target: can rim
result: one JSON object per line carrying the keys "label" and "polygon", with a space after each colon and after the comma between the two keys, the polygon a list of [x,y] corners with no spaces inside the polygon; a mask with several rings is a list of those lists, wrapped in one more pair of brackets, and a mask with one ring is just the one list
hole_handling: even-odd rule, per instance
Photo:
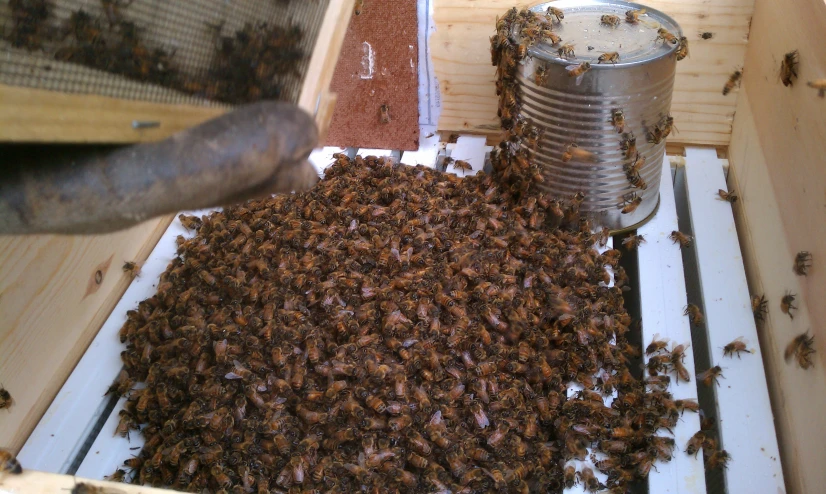
{"label": "can rim", "polygon": [[[603,6],[603,5],[620,7],[630,10],[646,9],[646,14],[652,14],[660,20],[667,22],[674,26],[677,32],[677,38],[683,36],[682,30],[677,22],[670,16],[657,9],[639,3],[620,0],[555,0],[532,6],[529,10],[538,13],[544,12],[550,6],[562,8],[573,7]],[[610,70],[618,68],[634,67],[647,64],[675,54],[680,45],[668,45],[669,49],[649,58],[628,62],[620,61],[615,64],[605,65],[591,64],[591,70]],[[532,46],[528,51],[529,55],[540,59],[544,62],[565,66],[571,65],[576,60],[566,60],[552,55],[548,56],[549,52]]]}

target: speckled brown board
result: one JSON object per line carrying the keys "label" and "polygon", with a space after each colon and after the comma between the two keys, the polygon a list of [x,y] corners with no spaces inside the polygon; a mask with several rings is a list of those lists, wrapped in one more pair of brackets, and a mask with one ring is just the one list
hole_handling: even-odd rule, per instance
{"label": "speckled brown board", "polygon": [[[365,0],[360,15],[352,17],[331,85],[331,91],[337,94],[337,101],[326,144],[332,146],[398,150],[417,150],[419,142],[417,61],[417,21],[416,0]],[[390,123],[381,123],[380,108],[383,103],[389,106]]]}

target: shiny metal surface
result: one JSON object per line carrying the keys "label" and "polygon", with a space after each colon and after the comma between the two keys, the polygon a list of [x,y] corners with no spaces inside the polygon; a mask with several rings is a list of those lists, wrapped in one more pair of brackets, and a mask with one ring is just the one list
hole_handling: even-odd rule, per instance
{"label": "shiny metal surface", "polygon": [[[632,228],[650,218],[657,206],[662,161],[665,150],[665,139],[656,144],[647,142],[647,133],[669,113],[676,66],[676,45],[656,40],[658,28],[663,27],[678,37],[682,35],[675,22],[667,16],[642,5],[618,1],[563,0],[535,6],[532,10],[543,13],[549,4],[563,10],[566,18],[552,28],[563,39],[557,46],[542,44],[530,48],[528,57],[520,67],[517,76],[520,114],[544,130],[534,159],[543,166],[546,179],[543,187],[554,197],[570,197],[581,190],[587,195],[580,209],[592,218],[596,224],[617,231]],[[629,162],[620,146],[622,137],[611,123],[612,110],[618,108],[625,112],[626,132],[634,132],[638,152],[647,159],[639,174],[648,185],[645,190],[632,187],[622,167]],[[592,159],[563,161],[563,154],[571,143],[594,154]],[[567,75],[566,66],[588,61],[593,67],[580,79]],[[635,193],[643,199],[633,213],[621,214],[623,199]],[[625,22],[626,10],[648,9],[636,25]],[[601,53],[618,51],[621,59],[615,64],[597,62]],[[575,57],[567,59],[557,55],[558,46],[574,43]],[[603,14],[617,15],[621,21],[617,27],[608,27],[599,22]],[[548,76],[541,86],[536,84],[534,73],[541,63]]]}

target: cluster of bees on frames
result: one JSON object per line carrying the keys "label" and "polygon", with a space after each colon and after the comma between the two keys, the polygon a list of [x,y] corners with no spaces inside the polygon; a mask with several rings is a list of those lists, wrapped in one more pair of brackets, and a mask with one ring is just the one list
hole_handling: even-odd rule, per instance
{"label": "cluster of bees on frames", "polygon": [[[631,320],[623,306],[621,280],[611,287],[606,265],[618,270],[619,251],[593,249],[602,234],[574,229],[553,229],[555,205],[540,195],[525,194],[486,174],[461,178],[422,167],[403,166],[382,158],[337,156],[321,182],[310,192],[245,203],[199,218],[182,216],[184,226],[197,230],[194,238],[179,237],[178,256],[159,279],[158,293],[130,312],[120,334],[127,347],[122,356],[125,368],[110,390],[128,397],[117,432],[125,436],[139,429],[146,445],[113,477],[140,483],[198,490],[320,489],[326,492],[430,490],[520,492],[554,490],[581,482],[589,488],[626,492],[631,481],[645,477],[656,462],[670,459],[675,441],[656,432],[673,426],[682,411],[659,380],[634,378],[628,364],[641,353],[626,340]],[[568,461],[588,458],[590,447],[595,464],[577,471]],[[603,484],[597,480],[595,469],[608,475]],[[584,388],[568,396],[571,382]]]}
{"label": "cluster of bees on frames", "polygon": [[306,57],[299,45],[302,38],[302,29],[294,25],[284,27],[263,23],[247,24],[230,36],[221,35],[223,23],[215,25],[206,23],[203,28],[215,44],[214,60],[204,74],[193,76],[184,74],[174,59],[175,52],[144,38],[145,28],[123,17],[134,0],[99,0],[99,15],[83,9],[74,10],[63,22],[55,22],[50,4],[44,0],[11,0],[10,5],[13,27],[7,38],[13,46],[48,52],[55,60],[74,63],[120,75],[134,80],[156,84],[208,99],[233,104],[239,104],[266,99],[276,99],[281,97],[284,76],[298,76],[298,63]]}

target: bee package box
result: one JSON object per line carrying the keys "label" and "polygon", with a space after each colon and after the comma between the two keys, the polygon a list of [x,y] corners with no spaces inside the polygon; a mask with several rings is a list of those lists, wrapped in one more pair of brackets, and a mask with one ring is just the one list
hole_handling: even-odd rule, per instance
{"label": "bee package box", "polygon": [[[674,399],[697,400],[710,424],[715,424],[714,445],[731,455],[727,469],[706,470],[702,451],[695,457],[684,452],[701,427],[701,418],[687,410],[673,430],[676,445],[672,461],[655,463],[648,476],[648,492],[819,492],[826,481],[821,442],[826,435],[826,377],[822,361],[826,306],[813,302],[826,296],[822,261],[826,258],[826,220],[820,192],[826,188],[826,172],[820,164],[825,150],[820,92],[826,72],[826,58],[819,48],[826,40],[826,3],[814,1],[726,0],[715,3],[655,1],[648,4],[676,19],[690,41],[690,54],[677,68],[671,112],[680,131],[667,142],[672,166],[663,165],[660,208],[647,225],[612,240],[615,246],[640,244],[626,255],[632,290],[624,296],[642,317],[639,346],[669,340],[664,353],[681,344],[691,382],[670,383]],[[104,320],[108,320],[84,356],[85,342],[68,355],[54,352],[69,369],[81,360],[56,401],[48,391],[38,391],[41,407],[52,406],[19,456],[25,467],[98,478],[110,474],[141,440],[139,433],[127,438],[113,437],[121,404],[101,397],[120,369],[115,318],[123,319],[123,310],[111,311],[129,280],[106,276],[107,268],[129,258],[141,261],[151,251],[171,253],[168,218],[104,240],[48,238],[4,241],[28,267],[3,276],[1,307],[28,322],[34,333],[56,306],[72,329],[62,341],[74,344],[76,311],[83,310],[83,334],[91,340]],[[437,128],[446,139],[451,132],[497,132],[496,101],[488,49],[496,21],[511,5],[495,0],[479,0],[470,8],[461,0],[439,0],[432,3],[434,33],[423,51],[432,55],[433,63],[421,66],[438,76],[440,120]],[[424,150],[401,154],[402,163],[442,164],[445,152],[476,170],[484,168],[485,136],[461,136],[458,142]],[[131,285],[122,309],[155,292],[149,277],[161,273],[166,262],[153,256],[143,276]],[[24,388],[43,389],[42,376],[28,388],[4,359],[0,363],[0,382],[16,399]],[[62,273],[43,295],[20,299],[13,288],[41,283],[52,273]],[[87,295],[71,309],[58,294],[63,285]],[[804,276],[792,269],[797,253],[811,252],[812,266]],[[807,353],[793,345],[787,362],[785,352],[802,334],[815,337]],[[668,238],[676,230],[695,239],[682,250]],[[693,325],[686,313],[689,303],[703,314],[704,325]],[[67,258],[81,275],[67,275],[56,257]],[[15,451],[29,436],[30,427],[9,441]],[[20,337],[0,342],[7,349],[32,343]],[[324,149],[315,155],[322,165],[329,163],[335,150]],[[786,294],[795,295],[794,308],[784,312],[781,302]],[[18,358],[13,364],[35,376],[38,370]],[[656,367],[658,355],[645,357],[645,363]],[[18,312],[11,304],[37,309]],[[711,462],[716,465],[725,458],[720,452]],[[723,199],[726,194],[738,196],[734,203]],[[47,379],[55,392],[62,385]],[[753,302],[757,319],[749,311]]]}
{"label": "bee package box", "polygon": [[346,28],[354,0],[258,1],[223,2],[214,0],[178,1],[133,0],[8,0],[0,3],[0,25],[4,26],[0,46],[4,59],[0,68],[0,142],[87,142],[118,143],[158,140],[227,111],[230,106],[266,99],[278,99],[295,103],[315,116],[322,131],[330,121],[334,98],[328,91]]}

